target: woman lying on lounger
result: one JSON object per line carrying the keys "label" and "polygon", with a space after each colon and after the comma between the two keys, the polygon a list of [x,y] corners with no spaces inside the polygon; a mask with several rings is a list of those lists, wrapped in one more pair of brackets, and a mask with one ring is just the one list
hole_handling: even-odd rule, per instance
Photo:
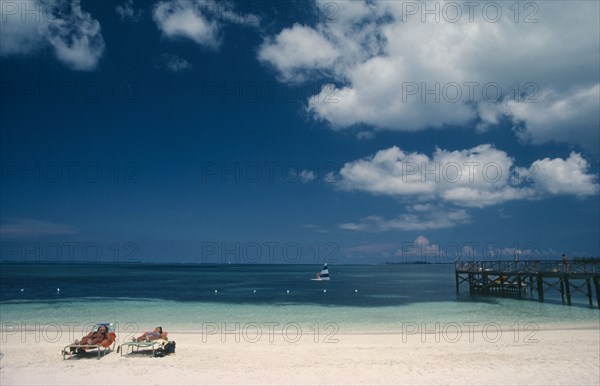
{"label": "woman lying on lounger", "polygon": [[163,331],[162,327],[157,327],[152,331],[148,331],[144,333],[144,334],[137,338],[132,339],[137,342],[146,341],[153,341],[159,339],[167,339],[168,332],[163,332]]}
{"label": "woman lying on lounger", "polygon": [[[91,332],[85,336],[80,339],[82,340],[75,340],[74,345],[98,345],[102,343],[107,338],[108,328],[106,325],[100,325],[95,332]],[[74,351],[79,350],[85,351],[84,348],[70,347],[70,351]]]}

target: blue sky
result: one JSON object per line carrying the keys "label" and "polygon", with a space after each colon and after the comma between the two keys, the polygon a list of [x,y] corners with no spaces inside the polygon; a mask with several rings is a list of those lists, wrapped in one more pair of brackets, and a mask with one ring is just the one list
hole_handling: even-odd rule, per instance
{"label": "blue sky", "polygon": [[218,2],[187,0],[137,1],[1,1],[1,220],[2,261],[118,261],[312,263],[325,260],[342,263],[376,263],[384,261],[451,261],[458,258],[511,258],[517,249],[532,259],[599,255],[599,166],[600,44],[597,2],[482,2],[473,9],[458,2],[366,2],[358,1]]}

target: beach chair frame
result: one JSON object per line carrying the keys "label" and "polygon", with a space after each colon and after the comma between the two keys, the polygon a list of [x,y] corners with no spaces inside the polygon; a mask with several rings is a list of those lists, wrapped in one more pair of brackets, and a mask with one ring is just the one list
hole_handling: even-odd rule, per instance
{"label": "beach chair frame", "polygon": [[70,344],[64,347],[62,351],[63,360],[67,360],[67,355],[70,359],[73,355],[77,355],[75,351],[67,350],[73,348],[78,349],[91,350],[97,350],[97,360],[114,350],[115,345],[116,347],[116,335],[114,331],[114,327],[113,323],[98,323],[93,326],[92,330],[97,330],[97,328],[103,325],[108,327],[108,335],[113,337],[113,339],[109,341],[109,343],[105,345],[101,343],[101,344],[92,345],[84,344],[85,345],[77,344]]}
{"label": "beach chair frame", "polygon": [[137,352],[142,348],[147,348],[152,350],[152,357],[154,357],[157,348],[163,348],[168,342],[168,340],[162,339],[155,339],[157,340],[150,341],[134,342],[136,341],[126,342],[122,343],[117,350],[123,357],[124,353],[124,345],[127,350],[127,354],[130,354],[129,350],[131,347],[131,353]]}
{"label": "beach chair frame", "polygon": [[111,351],[113,351],[115,344],[117,343],[113,341],[110,346],[96,345],[76,345],[74,344],[66,346],[63,350],[63,360],[66,360],[66,357],[69,356],[69,358],[76,354],[76,352],[67,351],[67,349],[74,348],[81,349],[90,350],[97,349],[97,359],[99,359],[107,354]]}

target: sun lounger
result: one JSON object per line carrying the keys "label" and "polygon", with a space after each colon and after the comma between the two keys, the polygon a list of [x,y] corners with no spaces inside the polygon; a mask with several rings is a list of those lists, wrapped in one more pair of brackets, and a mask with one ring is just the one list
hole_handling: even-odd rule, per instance
{"label": "sun lounger", "polygon": [[507,280],[508,278],[509,277],[505,275],[501,275],[496,279],[494,281],[495,284],[501,284]]}
{"label": "sun lounger", "polygon": [[[89,350],[97,350],[97,358],[99,359],[114,349],[116,340],[116,334],[114,331],[114,327],[113,323],[99,323],[94,326],[93,329],[95,331],[102,325],[107,326],[108,328],[107,338],[99,344],[92,345],[84,344],[72,344],[65,346],[62,351],[63,359],[64,361],[68,355],[69,358],[82,352],[86,352]],[[73,351],[70,349],[76,349]]]}
{"label": "sun lounger", "polygon": [[145,349],[152,350],[151,354],[154,356],[156,349],[164,347],[164,345],[168,343],[168,340],[164,339],[158,339],[150,341],[143,341],[139,342],[135,341],[126,342],[120,345],[117,351],[123,356],[124,354],[124,350],[126,349],[128,354],[130,348],[132,353],[140,350],[141,349]]}

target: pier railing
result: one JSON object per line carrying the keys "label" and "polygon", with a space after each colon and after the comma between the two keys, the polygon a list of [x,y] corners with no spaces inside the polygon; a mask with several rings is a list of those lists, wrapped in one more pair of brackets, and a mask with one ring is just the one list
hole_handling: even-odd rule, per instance
{"label": "pier railing", "polygon": [[600,263],[568,262],[564,265],[562,261],[552,260],[544,260],[512,261],[498,261],[459,261],[455,262],[455,270],[459,272],[496,272],[508,274],[516,272],[527,273],[556,273],[561,272],[589,274],[600,274]]}

